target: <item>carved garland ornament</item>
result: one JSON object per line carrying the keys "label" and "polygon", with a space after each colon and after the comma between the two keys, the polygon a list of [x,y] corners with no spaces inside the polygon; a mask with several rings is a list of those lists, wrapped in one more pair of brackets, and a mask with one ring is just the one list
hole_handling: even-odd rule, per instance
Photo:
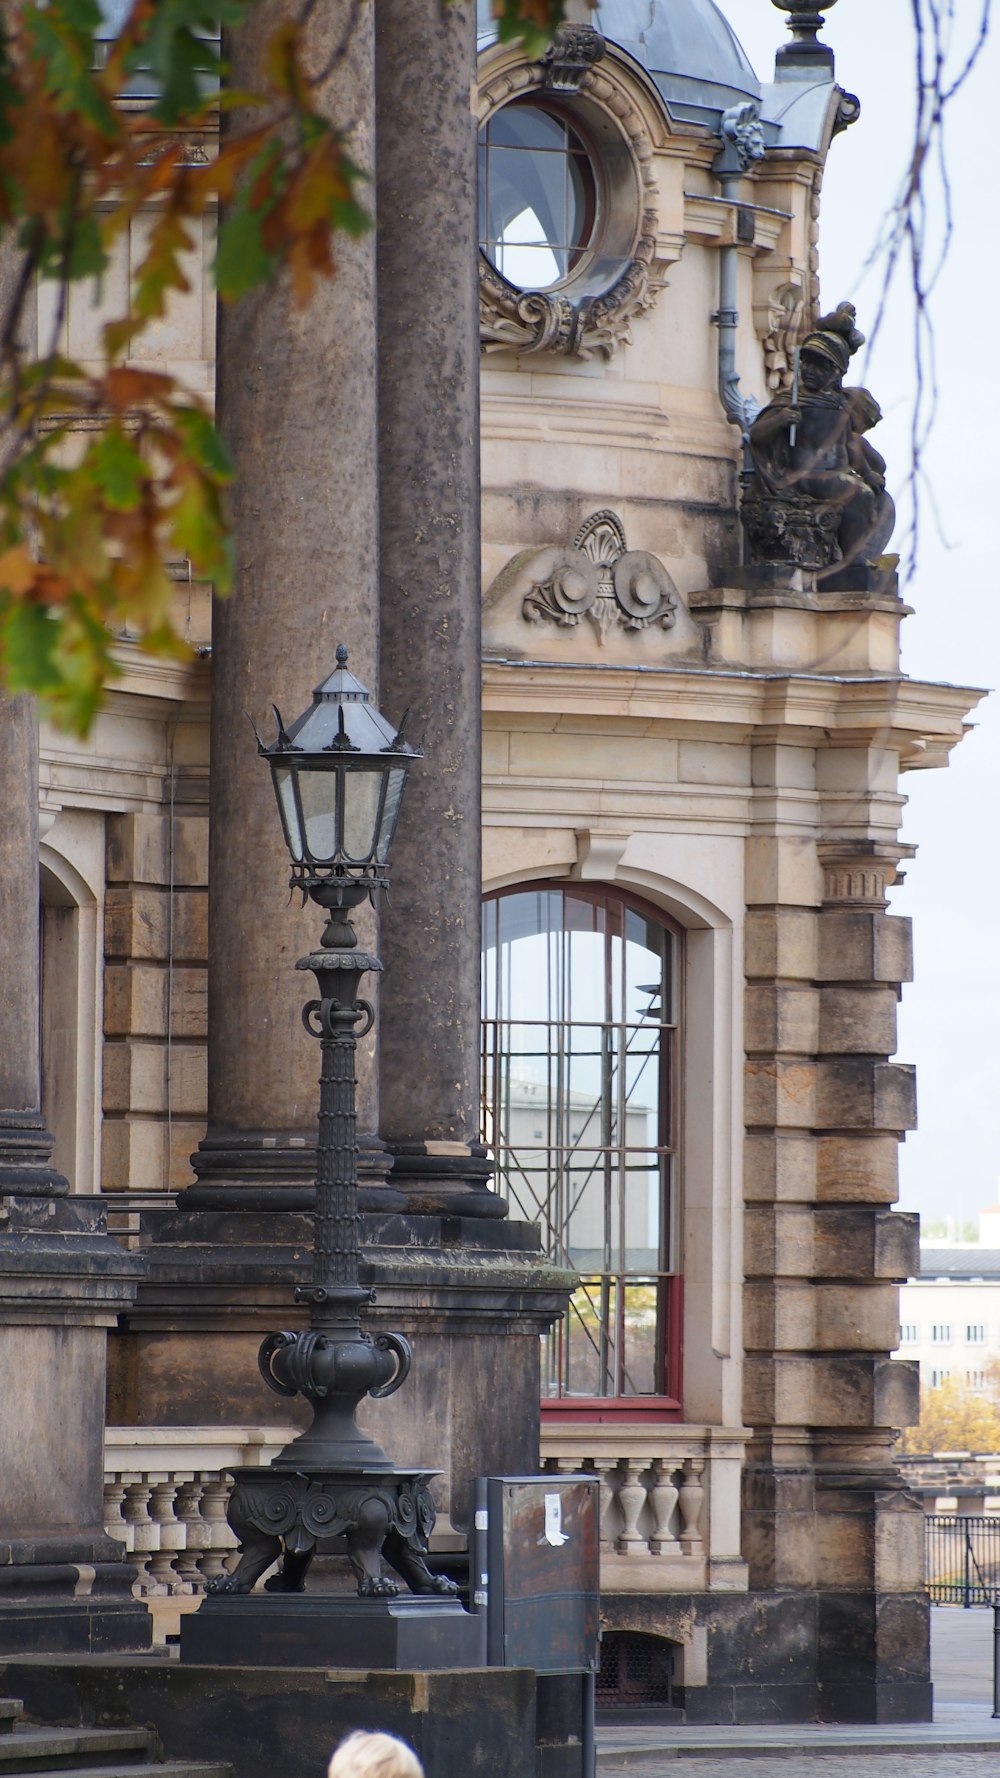
{"label": "carved garland ornament", "polygon": [[479,253],[480,337],[484,353],[512,350],[520,354],[547,352],[589,359],[599,354],[611,360],[620,345],[632,343],[631,322],[651,308],[664,281],[666,266],[656,259],[657,230],[656,185],[652,167],[653,147],[643,116],[620,83],[592,65],[604,52],[603,39],[589,27],[574,27],[564,46],[557,43],[545,62],[514,65],[480,81],[480,124],[512,99],[536,90],[581,93],[608,113],[628,144],[642,207],[636,239],[622,274],[610,289],[601,293],[574,293],[571,285],[551,291],[521,290],[498,273],[483,253]]}
{"label": "carved garland ornament", "polygon": [[583,616],[589,620],[602,644],[609,631],[618,626],[628,632],[642,631],[655,624],[667,630],[676,623],[677,597],[673,580],[656,557],[644,551],[628,551],[622,522],[614,512],[604,509],[592,515],[581,526],[570,548],[546,553],[546,580],[536,582],[524,598],[521,614],[530,622],[550,621],[564,627],[575,627]]}

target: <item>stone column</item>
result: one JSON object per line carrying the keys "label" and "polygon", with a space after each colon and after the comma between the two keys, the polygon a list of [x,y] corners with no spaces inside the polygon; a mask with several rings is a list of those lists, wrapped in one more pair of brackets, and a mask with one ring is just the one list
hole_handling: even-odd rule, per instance
{"label": "stone column", "polygon": [[[904,1490],[893,1459],[894,1429],[915,1418],[915,1368],[889,1358],[898,1340],[898,1285],[916,1266],[917,1218],[895,1214],[898,1140],[914,1123],[913,1069],[893,1062],[899,984],[910,977],[909,923],[886,913],[886,885],[895,874],[895,761],[861,746],[829,747],[816,755],[815,784],[821,804],[851,812],[849,823],[821,828],[811,846],[798,834],[763,834],[755,840],[747,921],[745,1420],[754,1430],[746,1471],[744,1530],[752,1590],[789,1593],[805,1641],[815,1641],[815,1700],[823,1720],[923,1720],[929,1713],[926,1599],[921,1586],[923,1521],[918,1502]],[[805,783],[802,749],[762,747],[755,752],[754,780],[762,803]]]}
{"label": "stone column", "polygon": [[382,1132],[394,1156],[393,1183],[406,1189],[413,1209],[503,1215],[503,1201],[486,1189],[488,1165],[479,1143],[480,797],[480,582],[476,124],[470,103],[475,81],[475,7],[466,0],[378,0],[376,57],[379,118],[377,149],[383,704],[395,719],[410,706],[409,737],[425,746],[426,762],[411,775],[393,853],[391,896],[382,918]]}
{"label": "stone column", "polygon": [[[209,887],[208,1130],[194,1163],[200,1182],[185,1195],[188,1207],[288,1208],[311,1202],[318,1092],[315,1048],[302,1031],[303,984],[293,964],[319,938],[319,914],[310,906],[305,915],[288,894],[289,867],[268,770],[257,754],[247,716],[273,735],[272,702],[288,721],[308,705],[313,688],[332,670],[339,641],[349,648],[351,669],[377,694],[378,613],[375,264],[374,233],[356,240],[338,236],[336,277],[319,280],[307,307],[297,308],[287,274],[219,313],[218,414],[237,469],[231,509],[237,557],[233,597],[216,602],[213,623]],[[316,109],[352,129],[349,152],[362,167],[373,164],[373,0],[362,0],[355,18],[348,0],[332,0],[312,13],[306,37],[311,68],[335,61],[334,73],[315,93]],[[285,15],[301,10],[282,0],[264,0],[232,37],[229,53],[233,86],[255,85],[270,35]],[[374,1132],[378,1123],[374,1037],[359,1052],[359,1130]],[[341,60],[333,53],[347,35]],[[373,927],[360,940],[374,944]]]}

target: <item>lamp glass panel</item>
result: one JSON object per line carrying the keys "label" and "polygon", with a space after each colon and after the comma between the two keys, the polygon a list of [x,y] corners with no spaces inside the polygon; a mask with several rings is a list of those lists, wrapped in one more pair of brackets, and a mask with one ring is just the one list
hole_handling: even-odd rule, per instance
{"label": "lamp glass panel", "polygon": [[399,814],[406,774],[406,767],[395,767],[388,773],[385,798],[379,832],[377,852],[377,859],[380,864],[386,864]]}
{"label": "lamp glass panel", "polygon": [[373,855],[376,838],[376,826],[384,770],[380,765],[366,769],[348,769],[345,773],[343,850],[347,858],[356,862],[366,861]]}
{"label": "lamp glass panel", "polygon": [[303,852],[302,830],[295,793],[294,774],[288,766],[273,765],[272,776],[287,845],[294,862],[302,862]]}
{"label": "lamp glass panel", "polygon": [[320,770],[300,768],[298,773],[300,798],[305,826],[306,848],[312,860],[317,863],[332,861],[337,853],[337,783],[340,773],[337,769]]}

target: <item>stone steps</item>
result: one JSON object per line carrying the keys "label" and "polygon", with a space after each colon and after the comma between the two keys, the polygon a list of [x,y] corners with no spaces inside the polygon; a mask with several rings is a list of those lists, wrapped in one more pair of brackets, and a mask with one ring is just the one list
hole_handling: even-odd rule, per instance
{"label": "stone steps", "polygon": [[48,1727],[23,1722],[21,1701],[0,1698],[0,1778],[29,1778],[40,1773],[81,1773],[87,1778],[135,1778],[143,1772],[154,1778],[232,1778],[232,1767],[214,1762],[158,1761],[156,1735],[149,1729],[137,1727],[114,1728]]}

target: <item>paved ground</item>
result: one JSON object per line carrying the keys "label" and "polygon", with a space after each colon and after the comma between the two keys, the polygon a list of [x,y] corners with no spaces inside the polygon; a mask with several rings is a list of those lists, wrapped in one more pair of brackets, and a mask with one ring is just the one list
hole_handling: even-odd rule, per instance
{"label": "paved ground", "polygon": [[855,1766],[877,1755],[875,1778],[1000,1778],[1000,1722],[992,1719],[993,1653],[993,1611],[941,1607],[932,1609],[932,1662],[935,1691],[935,1723],[900,1727],[816,1726],[785,1728],[682,1728],[619,1720],[598,1729],[599,1770],[603,1778],[619,1773],[641,1778],[762,1778],[762,1761],[780,1761],[780,1778],[845,1778],[845,1759]]}

